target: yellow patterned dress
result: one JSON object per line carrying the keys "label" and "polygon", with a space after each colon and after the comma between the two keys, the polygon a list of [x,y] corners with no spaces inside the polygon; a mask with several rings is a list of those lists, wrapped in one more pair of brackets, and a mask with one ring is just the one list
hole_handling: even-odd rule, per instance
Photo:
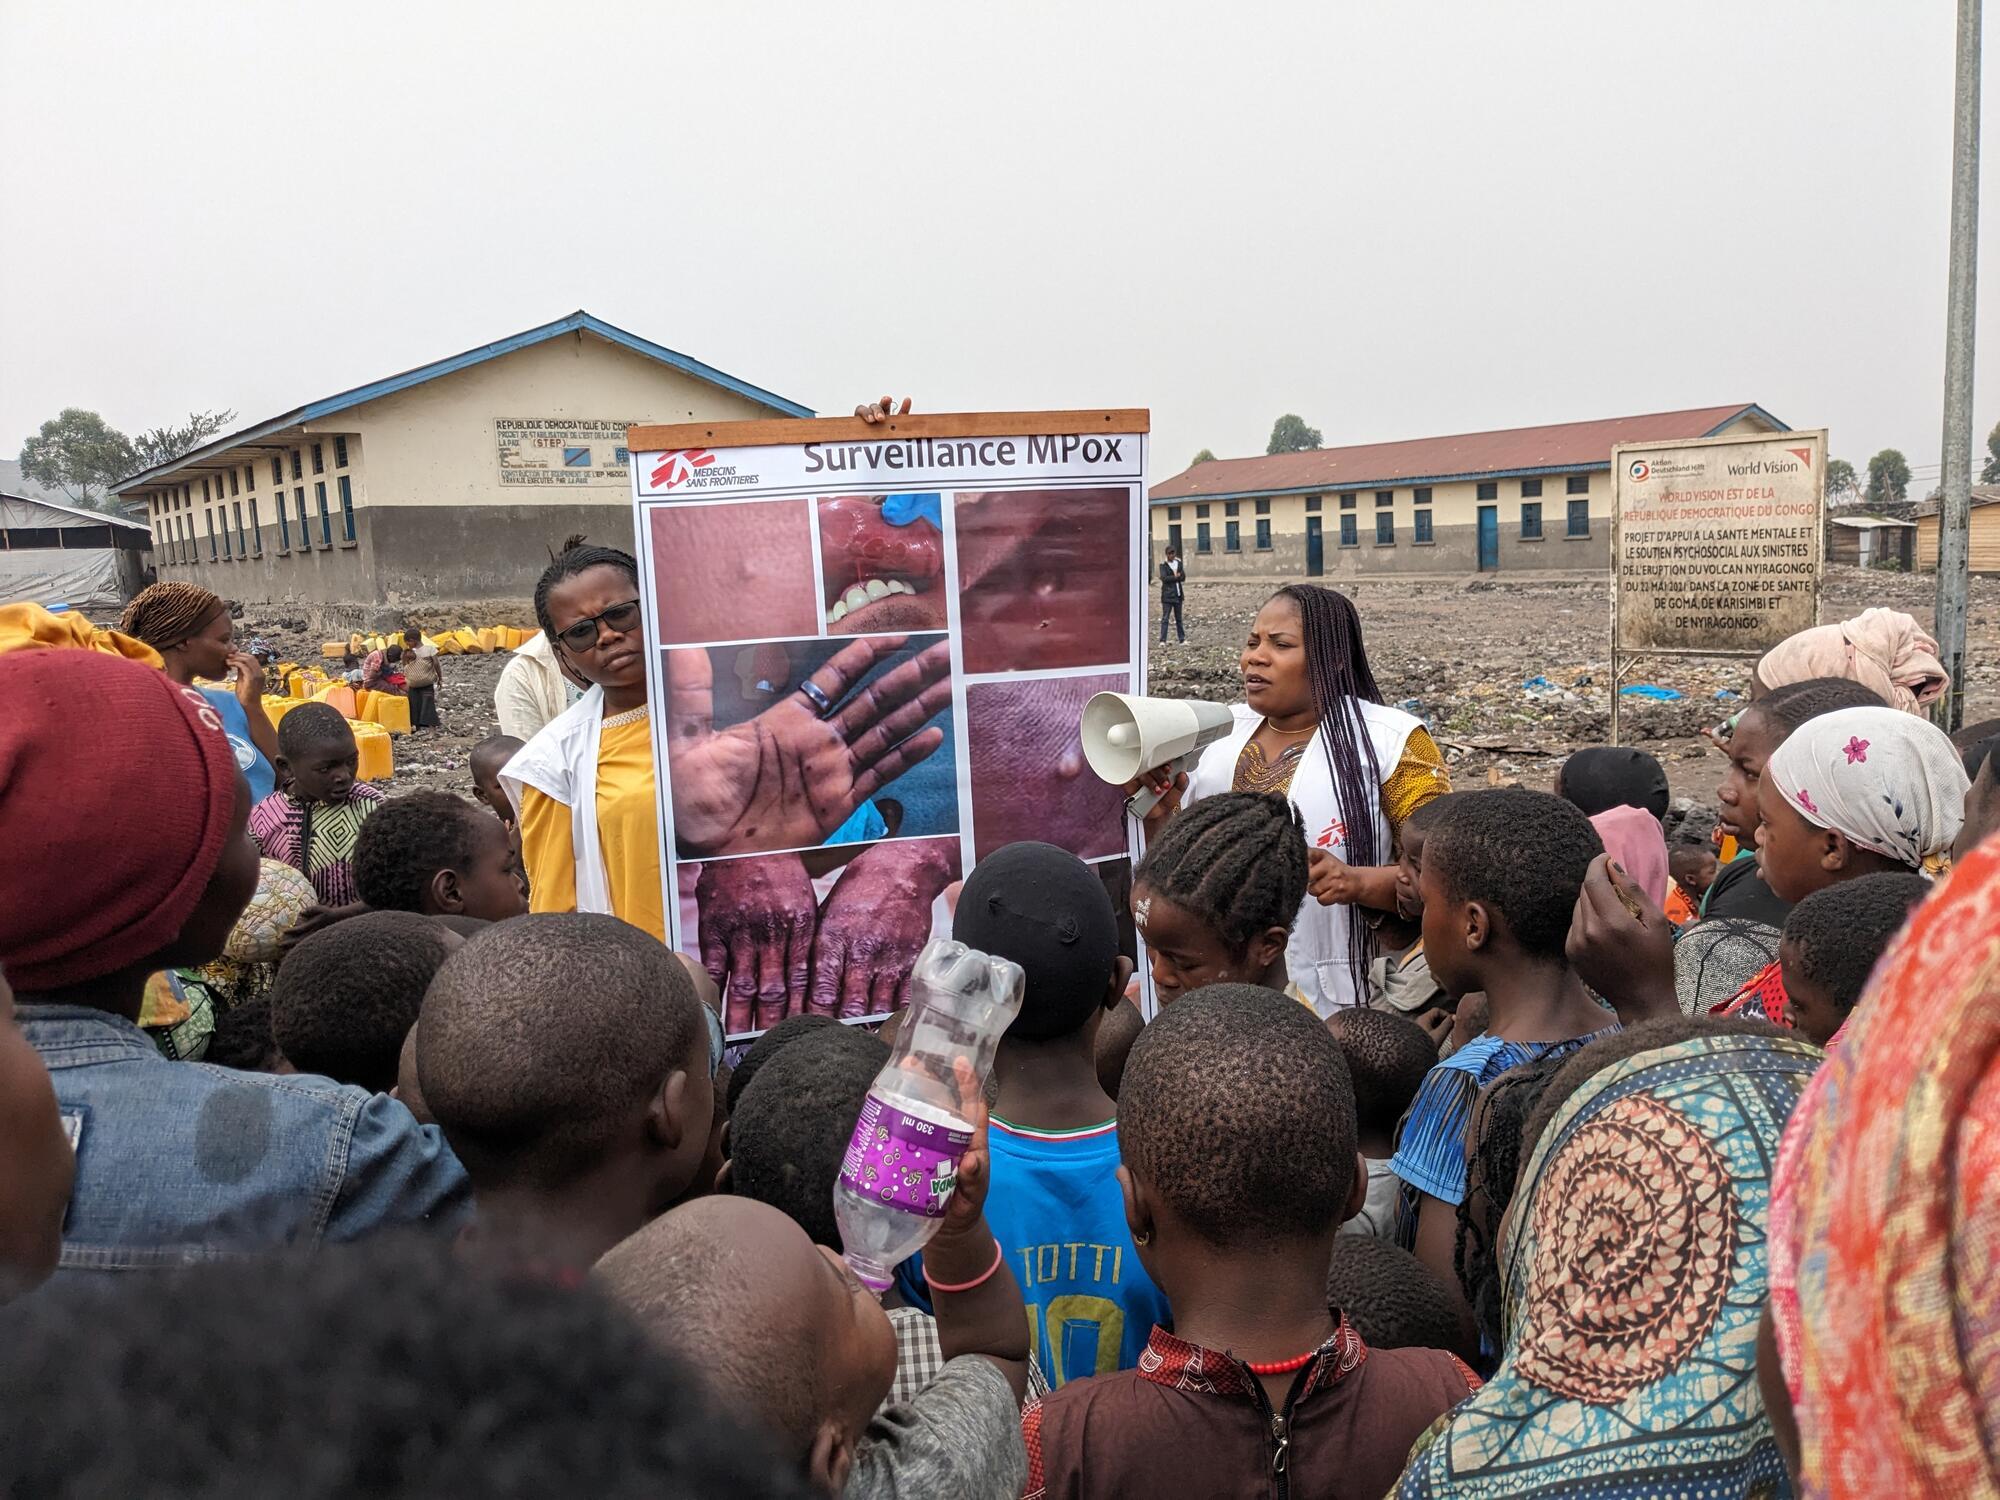
{"label": "yellow patterned dress", "polygon": [[[1393,836],[1415,809],[1452,790],[1441,753],[1428,731],[1419,726],[1411,731],[1399,762],[1383,783],[1382,807]],[[1292,779],[1308,740],[1283,751],[1274,759],[1268,759],[1253,736],[1239,755],[1233,774],[1232,791],[1288,795]]]}

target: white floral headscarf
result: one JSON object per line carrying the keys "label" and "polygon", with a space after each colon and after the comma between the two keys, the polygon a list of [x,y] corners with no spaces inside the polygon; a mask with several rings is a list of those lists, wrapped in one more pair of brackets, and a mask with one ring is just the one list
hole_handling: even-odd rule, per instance
{"label": "white floral headscarf", "polygon": [[1959,754],[1946,734],[1926,719],[1885,707],[1856,707],[1814,717],[1792,732],[1768,760],[1765,771],[1791,806],[1815,826],[1840,832],[1855,844],[1917,868],[1949,849],[1961,826],[1968,781]]}

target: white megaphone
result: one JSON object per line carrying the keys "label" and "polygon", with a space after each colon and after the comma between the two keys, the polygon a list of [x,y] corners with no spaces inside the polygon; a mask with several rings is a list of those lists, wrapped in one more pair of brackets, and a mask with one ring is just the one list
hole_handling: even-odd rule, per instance
{"label": "white megaphone", "polygon": [[[1198,700],[1144,697],[1101,691],[1086,703],[1079,728],[1083,751],[1092,771],[1106,782],[1123,787],[1154,768],[1168,768],[1170,777],[1191,769],[1197,756],[1207,746],[1229,735],[1235,718],[1229,705]],[[1142,787],[1127,800],[1128,811],[1142,817],[1158,803],[1160,795]]]}

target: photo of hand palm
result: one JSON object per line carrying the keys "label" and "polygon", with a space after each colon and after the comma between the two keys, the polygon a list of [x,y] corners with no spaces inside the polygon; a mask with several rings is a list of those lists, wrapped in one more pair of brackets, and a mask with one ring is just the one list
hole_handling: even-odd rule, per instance
{"label": "photo of hand palm", "polygon": [[933,753],[943,743],[943,730],[923,727],[951,704],[949,645],[941,640],[864,684],[874,667],[906,645],[907,636],[864,638],[842,648],[807,678],[835,708],[823,721],[814,703],[798,690],[743,724],[713,728],[711,663],[703,650],[669,650],[666,669],[672,721],[669,756],[678,847],[683,856],[693,858],[816,846],[842,825],[862,802]]}

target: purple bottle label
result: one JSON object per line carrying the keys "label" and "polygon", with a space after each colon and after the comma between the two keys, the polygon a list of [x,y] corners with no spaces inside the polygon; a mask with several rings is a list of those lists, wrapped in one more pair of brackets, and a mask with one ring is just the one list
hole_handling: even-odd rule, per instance
{"label": "purple bottle label", "polygon": [[843,1163],[841,1179],[852,1192],[929,1219],[941,1216],[956,1184],[958,1162],[970,1142],[970,1132],[909,1114],[871,1094],[865,1100]]}

